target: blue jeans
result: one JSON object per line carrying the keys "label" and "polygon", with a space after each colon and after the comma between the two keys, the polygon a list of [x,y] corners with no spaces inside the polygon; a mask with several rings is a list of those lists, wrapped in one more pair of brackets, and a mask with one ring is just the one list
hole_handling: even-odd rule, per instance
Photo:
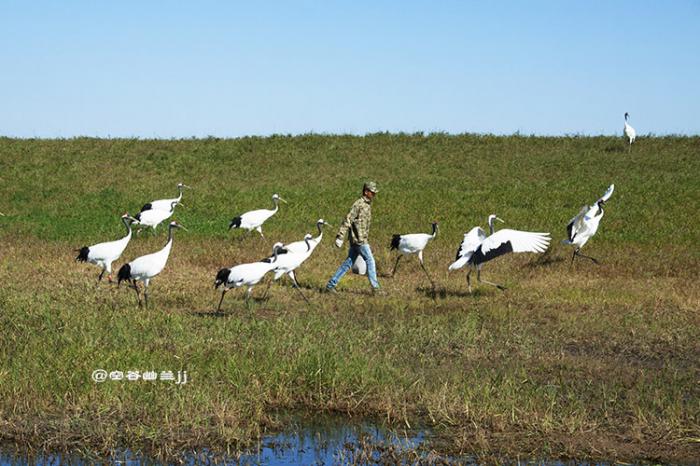
{"label": "blue jeans", "polygon": [[362,256],[367,265],[367,275],[370,283],[373,288],[377,289],[380,287],[377,279],[375,261],[370,247],[367,243],[363,245],[351,245],[349,250],[347,259],[343,262],[334,275],[329,281],[326,286],[328,288],[334,288],[342,277],[351,267],[358,255]]}

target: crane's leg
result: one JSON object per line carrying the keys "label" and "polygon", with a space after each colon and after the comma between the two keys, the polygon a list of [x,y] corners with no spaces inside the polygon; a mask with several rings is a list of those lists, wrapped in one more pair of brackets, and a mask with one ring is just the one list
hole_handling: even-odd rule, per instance
{"label": "crane's leg", "polygon": [[583,254],[579,252],[578,251],[577,255],[583,258],[589,259],[590,260],[597,265],[599,264],[598,260],[594,258]]}
{"label": "crane's leg", "polygon": [[256,231],[258,231],[262,239],[264,239],[264,236],[262,230],[260,226],[259,225],[256,229]]}
{"label": "crane's leg", "polygon": [[470,279],[470,275],[472,271],[472,268],[468,266],[468,271],[466,277],[468,288],[469,295],[470,294],[472,294],[472,289]]}
{"label": "crane's leg", "polygon": [[222,292],[221,298],[218,304],[217,311],[217,313],[221,312],[221,306],[224,299],[225,295],[228,290],[225,286]]}
{"label": "crane's leg", "polygon": [[307,298],[301,290],[296,279],[294,271],[290,271],[290,279],[291,277],[293,283],[293,287],[297,290],[307,304],[311,304]]}
{"label": "crane's leg", "polygon": [[424,262],[422,256],[422,251],[421,251],[418,256],[421,267],[422,268],[431,284],[431,286],[434,290],[435,284],[432,279],[430,275],[424,265]]}
{"label": "crane's leg", "polygon": [[250,286],[247,291],[245,299],[245,303],[249,308],[249,300],[251,296],[253,288],[253,286]]}
{"label": "crane's leg", "polygon": [[575,259],[578,253],[578,249],[574,249],[572,256],[571,262],[570,264],[570,268],[572,267]]}
{"label": "crane's leg", "polygon": [[134,289],[137,295],[138,306],[141,307],[142,304],[139,289],[137,283],[138,282],[134,279],[132,279],[132,286]]}
{"label": "crane's leg", "polygon": [[[104,267],[98,277],[97,282],[98,286],[100,281],[101,281],[105,272],[105,268]],[[110,281],[111,283],[111,280]]]}
{"label": "crane's leg", "polygon": [[290,271],[287,275],[293,280],[294,286],[299,287],[300,287],[296,277],[296,272],[294,271]]}
{"label": "crane's leg", "polygon": [[479,283],[483,283],[488,284],[494,286],[503,291],[504,290],[507,288],[502,285],[498,284],[484,280],[481,280],[480,277],[480,269],[477,269],[477,280]]}
{"label": "crane's leg", "polygon": [[263,300],[267,298],[268,292],[269,292],[273,282],[274,282],[274,278],[271,278],[269,281],[264,293],[261,299],[263,299]]}
{"label": "crane's leg", "polygon": [[402,258],[403,254],[399,254],[396,260],[394,267],[392,271],[391,276],[393,278],[395,274],[399,264],[400,259]]}
{"label": "crane's leg", "polygon": [[149,279],[145,279],[144,282],[144,295],[145,307],[148,307],[148,293]]}

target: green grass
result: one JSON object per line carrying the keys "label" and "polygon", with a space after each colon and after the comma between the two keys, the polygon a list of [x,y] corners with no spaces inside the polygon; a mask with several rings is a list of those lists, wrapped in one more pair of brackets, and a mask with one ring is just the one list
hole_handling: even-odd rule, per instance
{"label": "green grass", "polygon": [[[316,135],[225,140],[19,140],[0,137],[0,227],[0,437],[34,449],[82,447],[104,452],[117,445],[145,446],[164,458],[173,458],[179,449],[201,446],[240,449],[267,430],[279,428],[274,414],[281,409],[344,413],[381,419],[394,426],[429,424],[440,436],[439,450],[497,456],[564,457],[690,462],[700,457],[700,332],[699,241],[700,137],[640,138],[629,154],[621,138],[559,138],[378,134],[365,137]],[[380,192],[373,207],[371,241],[381,274],[390,271],[394,259],[387,246],[393,233],[429,231],[431,220],[440,221],[440,236],[425,250],[426,264],[439,286],[433,296],[415,258],[403,261],[395,279],[379,276],[388,296],[372,298],[364,277],[345,277],[339,297],[317,294],[345,255],[331,246],[334,227],[298,274],[312,305],[307,307],[288,286],[272,288],[271,298],[245,307],[240,290],[227,294],[224,316],[211,315],[220,297],[211,284],[219,268],[262,258],[274,242],[300,240],[320,216],[337,226],[367,178],[378,181]],[[178,231],[169,264],[152,283],[150,309],[136,309],[133,290],[94,284],[98,269],[74,262],[75,249],[123,235],[119,214],[136,211],[148,200],[174,196],[178,180],[191,185],[174,217],[190,230]],[[548,254],[502,257],[484,267],[484,277],[508,285],[506,293],[482,285],[469,297],[463,273],[446,273],[464,233],[494,212],[507,221],[505,227],[553,233]],[[617,186],[597,234],[584,249],[603,263],[598,266],[582,261],[569,268],[570,250],[559,244],[569,218],[601,195],[611,182]],[[234,240],[240,232],[227,232],[228,220],[240,212],[270,206],[274,191],[289,201],[264,227],[267,239]],[[189,382],[180,388],[163,382],[92,382],[89,375],[95,370],[188,370]],[[163,246],[164,231],[135,239],[115,266]]]}

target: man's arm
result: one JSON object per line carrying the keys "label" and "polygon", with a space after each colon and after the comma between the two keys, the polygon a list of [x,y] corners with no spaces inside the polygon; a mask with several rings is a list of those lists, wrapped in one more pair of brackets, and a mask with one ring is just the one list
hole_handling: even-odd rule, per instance
{"label": "man's arm", "polygon": [[344,238],[358,214],[358,207],[357,203],[354,203],[349,211],[340,227],[336,238]]}

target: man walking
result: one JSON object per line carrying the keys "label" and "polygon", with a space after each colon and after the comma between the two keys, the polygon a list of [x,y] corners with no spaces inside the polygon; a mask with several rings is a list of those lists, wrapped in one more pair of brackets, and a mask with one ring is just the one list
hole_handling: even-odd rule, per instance
{"label": "man walking", "polygon": [[364,184],[362,197],[355,201],[340,228],[335,241],[336,247],[342,248],[344,237],[348,235],[350,243],[348,256],[338,269],[335,274],[326,285],[326,291],[336,292],[335,288],[341,278],[350,268],[359,255],[364,259],[367,265],[367,276],[375,294],[380,294],[380,287],[377,279],[375,262],[368,240],[371,218],[371,202],[378,192],[376,182],[369,181]]}

